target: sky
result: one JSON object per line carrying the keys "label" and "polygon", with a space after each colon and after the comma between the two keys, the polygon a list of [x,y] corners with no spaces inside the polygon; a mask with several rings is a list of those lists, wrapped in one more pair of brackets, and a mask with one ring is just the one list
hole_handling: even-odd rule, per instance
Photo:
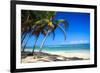
{"label": "sky", "polygon": [[[74,12],[56,12],[55,20],[56,19],[63,19],[67,20],[69,24],[67,28],[65,29],[67,36],[66,40],[64,40],[64,37],[62,32],[58,27],[55,31],[55,35],[56,33],[54,41],[52,38],[53,37],[52,34],[48,37],[44,45],[60,45],[73,44],[88,43],[90,43],[90,14],[88,13],[82,13],[76,12],[78,13]],[[32,47],[34,43],[35,37],[33,37],[35,36],[31,37],[27,44],[27,46],[28,46]],[[40,34],[40,36],[39,37],[36,45],[39,46],[40,46],[41,42],[42,43],[44,36]],[[62,26],[63,28],[63,24],[59,24]]]}

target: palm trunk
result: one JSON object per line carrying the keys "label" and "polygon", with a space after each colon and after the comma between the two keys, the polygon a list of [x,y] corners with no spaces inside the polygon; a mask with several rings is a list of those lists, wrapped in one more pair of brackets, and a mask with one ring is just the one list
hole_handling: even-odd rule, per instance
{"label": "palm trunk", "polygon": [[59,28],[63,31],[65,39],[66,41],[66,31],[58,24],[57,24]]}
{"label": "palm trunk", "polygon": [[38,37],[37,35],[35,41],[34,46],[32,52],[33,55],[34,53],[34,52],[36,45],[38,38]]}
{"label": "palm trunk", "polygon": [[45,42],[47,38],[51,31],[49,30],[46,35],[42,42],[42,44],[41,44],[39,52],[41,52]]}
{"label": "palm trunk", "polygon": [[22,39],[25,33],[26,32],[22,32],[21,35],[21,39]]}
{"label": "palm trunk", "polygon": [[21,45],[22,44],[24,40],[28,33],[26,32],[23,37],[21,41]]}
{"label": "palm trunk", "polygon": [[55,34],[54,30],[51,32],[53,36],[53,41],[55,38]]}
{"label": "palm trunk", "polygon": [[24,52],[27,44],[31,36],[31,34],[29,34],[29,36],[23,48],[22,52]]}

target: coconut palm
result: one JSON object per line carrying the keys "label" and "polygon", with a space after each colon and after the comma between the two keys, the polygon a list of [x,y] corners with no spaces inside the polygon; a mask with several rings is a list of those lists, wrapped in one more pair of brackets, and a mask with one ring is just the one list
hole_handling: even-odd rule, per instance
{"label": "coconut palm", "polygon": [[[23,43],[24,39],[25,39],[29,32],[31,32],[31,27],[32,19],[30,19],[30,15],[29,11],[26,11],[22,10],[21,17],[21,46]],[[21,50],[24,51],[24,49]]]}
{"label": "coconut palm", "polygon": [[24,46],[24,48],[25,48],[30,37],[33,35],[36,37],[35,42],[33,45],[34,45],[32,53],[34,53],[34,50],[36,46],[36,43],[41,32],[44,36],[45,36],[41,44],[40,48],[40,52],[41,52],[47,38],[50,34],[53,34],[53,40],[55,36],[55,32],[54,32],[58,26],[60,29],[61,29],[64,35],[64,36],[66,40],[66,33],[64,29],[62,28],[64,27],[61,27],[60,23],[63,23],[65,26],[66,28],[67,23],[68,22],[63,19],[55,20],[54,17],[56,13],[55,12],[41,11],[42,12],[38,11],[25,11],[26,13],[23,12],[22,18],[23,17],[22,23],[23,21],[22,26],[22,42],[20,43],[23,43],[23,41],[28,34],[29,33],[30,33],[29,37],[26,42]]}
{"label": "coconut palm", "polygon": [[[50,33],[53,33],[54,37],[55,35],[54,30],[55,32],[56,28],[60,28],[64,35],[65,41],[66,39],[66,31],[61,27],[60,23],[63,23],[65,25],[65,29],[67,24],[68,26],[68,22],[63,19],[59,19],[59,20],[52,19],[50,23],[49,21],[49,25],[53,25],[54,26],[54,27],[48,30],[45,37],[42,42],[41,46],[40,47],[40,52],[41,52],[45,42]],[[55,24],[53,24],[53,23],[54,23]],[[53,37],[53,39],[54,39],[54,38]]]}
{"label": "coconut palm", "polygon": [[[54,12],[49,12],[45,11],[41,12],[37,11],[28,11],[30,10],[26,11],[28,10],[23,10],[22,13],[22,31],[21,29],[22,33],[22,39],[21,43],[22,45],[25,38],[28,34],[29,33],[31,32],[32,34],[31,36],[31,33],[25,44],[23,48],[23,52],[24,50],[24,49],[26,46],[29,39],[33,34],[36,38],[33,49],[33,53],[34,51],[34,49],[36,45],[36,43],[40,33],[43,33],[41,34],[45,35],[45,31],[41,29],[43,29],[47,27],[46,25],[48,24],[48,21],[46,19],[48,19],[50,16],[54,15]],[[47,18],[45,19],[43,18]]]}
{"label": "coconut palm", "polygon": [[28,35],[29,35],[29,37],[24,45],[24,47],[22,47],[24,52],[24,48],[26,47],[28,41],[32,35],[33,28],[34,30],[36,25],[34,25],[37,20],[39,19],[35,13],[37,13],[30,10],[22,10],[22,16],[21,14],[22,19],[21,17],[22,21],[21,19],[22,23],[21,21],[21,29],[22,27],[21,31],[22,35],[21,37],[22,41],[21,39],[21,44],[23,44],[23,42]]}

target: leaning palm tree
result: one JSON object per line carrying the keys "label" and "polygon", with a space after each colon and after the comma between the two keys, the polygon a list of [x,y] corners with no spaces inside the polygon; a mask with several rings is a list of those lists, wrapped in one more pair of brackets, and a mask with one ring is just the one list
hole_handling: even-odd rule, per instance
{"label": "leaning palm tree", "polygon": [[[66,40],[66,33],[64,29],[63,29],[59,23],[64,23],[64,24],[66,28],[66,24],[68,24],[65,22],[68,22],[63,19],[55,20],[54,17],[56,14],[56,13],[52,11],[53,12],[43,11],[39,12],[41,11],[25,11],[27,12],[23,15],[24,19],[22,20],[24,24],[22,25],[22,29],[25,29],[21,31],[23,32],[21,33],[25,33],[24,34],[22,41],[23,44],[23,41],[28,33],[31,33],[24,46],[24,48],[25,48],[30,37],[33,35],[36,37],[33,49],[32,53],[34,53],[34,52],[38,38],[41,32],[44,36],[45,36],[40,47],[40,52],[41,52],[47,38],[50,34],[53,34],[53,40],[55,35],[54,31],[57,30],[55,29],[59,27],[62,31],[64,35],[64,36]],[[26,14],[28,16],[25,17],[24,15]],[[25,34],[26,32],[26,36]],[[26,18],[26,21],[25,19]]]}
{"label": "leaning palm tree", "polygon": [[[60,28],[64,35],[65,41],[66,39],[66,31],[61,27],[60,23],[63,23],[65,25],[65,29],[67,24],[68,26],[68,22],[63,19],[59,19],[59,20],[52,19],[49,23],[48,25],[52,25],[54,27],[52,28],[47,30],[47,32],[45,38],[44,38],[40,47],[40,53],[42,50],[44,45],[47,38],[50,34],[51,33],[56,34],[53,32],[57,29],[55,28]],[[54,21],[55,24],[53,24]]]}
{"label": "leaning palm tree", "polygon": [[[49,23],[48,19],[56,13],[54,12],[43,11],[39,12],[41,11],[37,11],[33,13],[37,16],[35,17],[38,17],[38,21],[37,19],[32,27],[33,30],[32,33],[36,38],[35,41],[32,53],[34,53],[34,52],[38,38],[41,32],[44,36],[46,35],[46,31],[49,27],[50,30],[50,27],[53,27],[47,24]],[[35,28],[35,29],[34,30],[34,28]]]}
{"label": "leaning palm tree", "polygon": [[[26,11],[22,10],[21,17],[21,46],[23,44],[24,40],[28,34],[30,31],[31,33],[31,27],[32,19],[30,19],[30,15],[29,11]],[[21,50],[24,52],[24,49]]]}
{"label": "leaning palm tree", "polygon": [[[22,19],[21,22],[21,29],[22,27],[21,32],[21,44],[22,46],[24,41],[24,46],[22,47],[24,52],[26,46],[28,42],[28,41],[32,35],[33,30],[35,30],[35,27],[38,25],[35,25],[35,22],[40,19],[37,17],[39,15],[36,15],[36,11],[32,12],[34,11],[28,10],[22,10],[21,19]],[[26,43],[24,40],[25,40],[27,36],[29,36],[27,40],[26,39]],[[36,35],[37,37],[37,34]]]}
{"label": "leaning palm tree", "polygon": [[23,44],[23,42],[29,33],[31,33],[29,36],[29,37],[26,42],[23,48],[23,52],[25,48],[29,39],[33,34],[36,38],[33,49],[33,53],[36,45],[36,43],[40,34],[41,32],[44,36],[45,35],[45,31],[42,29],[46,29],[47,27],[48,21],[45,19],[47,19],[51,16],[54,15],[54,12],[49,12],[45,11],[39,12],[41,11],[28,11],[30,10],[26,11],[28,10],[23,10],[22,13],[22,31],[21,29],[22,33],[22,39],[21,44]]}

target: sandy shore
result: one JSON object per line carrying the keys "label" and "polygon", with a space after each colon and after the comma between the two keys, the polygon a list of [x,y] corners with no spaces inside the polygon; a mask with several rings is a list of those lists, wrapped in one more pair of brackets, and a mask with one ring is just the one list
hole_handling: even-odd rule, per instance
{"label": "sandy shore", "polygon": [[60,55],[66,57],[76,57],[80,58],[89,59],[90,55],[89,57],[89,53],[81,52],[65,52],[67,53],[61,52],[52,52],[49,54],[53,54]]}
{"label": "sandy shore", "polygon": [[35,52],[32,56],[32,54],[29,53],[31,52],[26,52],[22,53],[21,57],[22,57],[21,61],[23,62],[21,63],[29,63],[42,62],[46,62],[59,61],[68,61],[81,60],[89,60],[89,54],[87,53],[82,52],[84,53],[73,52],[72,53],[70,52],[65,53],[63,52],[47,52],[49,53],[43,52]]}

